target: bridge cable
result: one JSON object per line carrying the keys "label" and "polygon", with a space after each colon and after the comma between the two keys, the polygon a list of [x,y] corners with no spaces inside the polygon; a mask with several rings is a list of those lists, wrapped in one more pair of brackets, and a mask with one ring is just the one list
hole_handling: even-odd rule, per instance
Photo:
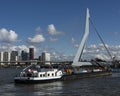
{"label": "bridge cable", "polygon": [[92,25],[100,40],[103,44],[108,54],[111,58],[113,61],[113,58],[109,50],[105,44],[103,40],[95,26],[91,19],[92,18],[89,18],[90,22]]}

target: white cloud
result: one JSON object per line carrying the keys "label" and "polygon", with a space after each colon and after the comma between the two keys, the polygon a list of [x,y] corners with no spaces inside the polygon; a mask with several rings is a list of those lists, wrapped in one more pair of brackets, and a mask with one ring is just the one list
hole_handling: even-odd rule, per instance
{"label": "white cloud", "polygon": [[22,50],[27,51],[25,52],[29,52],[29,48],[34,48],[35,56],[39,57],[38,56],[40,55],[39,50],[40,49],[34,46],[30,46],[22,45],[17,46],[13,45],[8,45],[10,46],[6,45],[2,45],[1,47],[0,45],[0,50],[1,52],[5,52],[18,51],[18,52],[20,56]]}
{"label": "white cloud", "polygon": [[91,45],[87,48],[92,48],[96,49],[98,47],[94,44],[92,45]]}
{"label": "white cloud", "polygon": [[74,44],[74,47],[77,48],[80,46],[78,44]]}
{"label": "white cloud", "polygon": [[37,33],[40,33],[41,29],[39,25],[35,30]]}
{"label": "white cloud", "polygon": [[[97,44],[99,45],[91,45],[84,49],[83,53],[84,53],[82,58],[85,59],[90,59],[99,58],[105,60],[111,60],[111,58],[102,44]],[[116,57],[116,59],[120,60],[120,45],[112,46],[110,46],[106,44],[107,47],[111,54],[111,55]]]}
{"label": "white cloud", "polygon": [[21,52],[21,50],[23,50],[27,52],[29,51],[29,47],[25,45],[13,46],[15,45],[4,45],[0,46],[0,51],[6,52],[5,51],[9,52],[13,51],[17,51]]}
{"label": "white cloud", "polygon": [[12,30],[8,31],[7,29],[3,28],[1,29],[0,30],[0,41],[4,43],[11,43],[16,41],[18,36],[15,32],[15,31]]}
{"label": "white cloud", "polygon": [[50,37],[50,41],[53,42],[55,42],[59,39],[55,38]]}
{"label": "white cloud", "polygon": [[49,24],[51,25],[48,25],[48,33],[51,35],[63,35],[64,33],[56,30],[55,26],[53,24]]}
{"label": "white cloud", "polygon": [[23,50],[27,52],[29,51],[29,47],[25,45],[18,45],[20,46],[15,46],[15,50],[18,51],[18,50],[22,51]]}
{"label": "white cloud", "polygon": [[71,41],[73,45],[75,42],[76,44],[76,40],[72,37]]}
{"label": "white cloud", "polygon": [[30,37],[28,38],[28,42],[32,44],[43,42],[45,41],[45,38],[42,36],[44,35],[38,34],[36,35],[32,38]]}
{"label": "white cloud", "polygon": [[76,40],[72,37],[71,41],[74,47],[77,48],[79,47],[79,44],[77,44]]}

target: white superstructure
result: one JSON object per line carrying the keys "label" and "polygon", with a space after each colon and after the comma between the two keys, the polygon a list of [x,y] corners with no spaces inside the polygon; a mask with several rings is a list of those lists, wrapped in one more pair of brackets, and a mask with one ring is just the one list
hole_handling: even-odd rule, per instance
{"label": "white superstructure", "polygon": [[61,78],[63,74],[61,70],[55,69],[50,67],[49,65],[45,66],[44,65],[41,69],[41,66],[33,64],[29,66],[24,69],[23,70],[19,75],[20,76],[18,76],[14,78],[16,80],[14,81],[25,80],[26,81],[27,80],[35,82],[37,81],[38,82],[39,81],[40,82],[52,80],[60,79]]}

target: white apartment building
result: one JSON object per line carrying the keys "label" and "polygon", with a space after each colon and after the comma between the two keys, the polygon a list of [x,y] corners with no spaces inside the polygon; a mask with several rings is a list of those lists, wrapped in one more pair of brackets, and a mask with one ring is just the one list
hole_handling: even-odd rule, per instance
{"label": "white apartment building", "polygon": [[[0,52],[0,62],[3,62],[3,52]],[[3,65],[3,63],[0,63],[0,65]]]}
{"label": "white apartment building", "polygon": [[42,56],[42,60],[43,64],[50,64],[50,53],[44,52],[43,51],[41,58]]}
{"label": "white apartment building", "polygon": [[[18,61],[18,51],[14,51],[10,52],[0,52],[0,65],[5,65],[10,64],[10,62]],[[13,64],[17,64],[17,62],[15,63],[11,63]]]}

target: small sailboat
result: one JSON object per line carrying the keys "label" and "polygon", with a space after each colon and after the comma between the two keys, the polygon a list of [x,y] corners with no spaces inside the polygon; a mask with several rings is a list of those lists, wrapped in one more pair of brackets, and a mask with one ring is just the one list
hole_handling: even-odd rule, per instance
{"label": "small sailboat", "polygon": [[109,70],[109,68],[105,66],[106,67],[102,66],[103,67],[99,66],[100,65],[95,62],[82,62],[80,61],[83,51],[85,44],[89,34],[89,17],[90,19],[89,9],[87,9],[86,18],[85,32],[80,45],[74,59],[72,64],[70,65],[64,65],[66,66],[61,65],[57,65],[57,67],[55,67],[52,65],[41,65],[33,64],[29,66],[24,69],[23,70],[19,75],[14,78],[15,83],[36,83],[51,82],[55,81],[70,80],[79,79],[83,78],[90,77],[102,76],[111,75],[111,70]]}

